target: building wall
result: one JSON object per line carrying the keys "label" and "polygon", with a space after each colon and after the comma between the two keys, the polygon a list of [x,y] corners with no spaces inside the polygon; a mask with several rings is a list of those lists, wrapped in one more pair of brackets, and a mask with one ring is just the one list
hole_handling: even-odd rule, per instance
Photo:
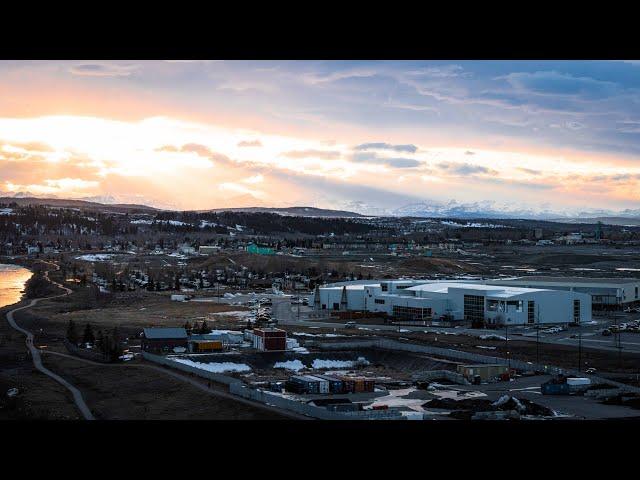
{"label": "building wall", "polygon": [[[534,321],[547,324],[574,323],[574,300],[580,300],[580,323],[591,321],[591,295],[570,291],[548,290],[538,290],[501,297],[494,289],[460,288],[450,287],[446,293],[417,290],[399,290],[387,285],[387,292],[383,292],[381,285],[347,289],[347,310],[356,311],[383,312],[391,316],[395,313],[393,306],[431,309],[431,319],[437,319],[444,315],[451,316],[455,320],[464,321],[464,295],[484,296],[484,320],[511,325],[523,325],[529,323],[528,301],[534,301]],[[321,306],[324,304],[328,310],[341,309],[342,290],[340,286],[320,289]],[[488,307],[490,300],[496,300],[502,309],[491,311]],[[507,304],[507,302],[522,302],[520,307]],[[397,292],[389,294],[389,290]]]}
{"label": "building wall", "polygon": [[[593,283],[571,282],[569,279],[567,282],[557,281],[529,280],[524,278],[522,279],[510,280],[488,281],[487,284],[516,286],[528,288],[540,288],[564,291],[571,291],[588,294],[595,298],[592,303],[595,305],[601,303],[610,304],[615,296],[615,303],[620,304],[635,302],[640,300],[640,281],[636,282],[604,283]],[[604,298],[597,297],[610,297],[610,299]]]}

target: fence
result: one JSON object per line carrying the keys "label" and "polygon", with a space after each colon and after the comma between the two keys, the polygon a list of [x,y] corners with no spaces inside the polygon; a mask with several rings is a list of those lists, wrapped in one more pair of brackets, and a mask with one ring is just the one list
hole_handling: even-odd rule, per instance
{"label": "fence", "polygon": [[413,375],[413,379],[419,381],[431,381],[435,379],[439,379],[443,378],[448,380],[454,383],[462,385],[469,385],[470,383],[463,375],[458,373],[447,370],[434,370],[432,371],[428,371]]}
{"label": "fence", "polygon": [[300,414],[323,420],[402,420],[406,418],[399,412],[391,410],[373,410],[350,412],[332,412],[324,408],[315,406],[295,400],[286,398],[273,393],[257,389],[253,389],[241,383],[234,383],[229,386],[229,391],[233,394],[244,398],[274,406]]}
{"label": "fence", "polygon": [[142,352],[142,356],[146,360],[193,374],[212,381],[228,385],[237,384],[243,383],[238,379],[224,375],[211,372],[177,362],[169,358],[149,353],[150,352]]}

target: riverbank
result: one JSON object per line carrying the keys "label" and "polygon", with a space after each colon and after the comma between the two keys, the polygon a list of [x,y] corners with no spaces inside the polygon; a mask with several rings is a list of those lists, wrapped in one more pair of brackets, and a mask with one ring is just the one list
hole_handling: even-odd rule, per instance
{"label": "riverbank", "polygon": [[28,282],[32,279],[34,274],[33,270],[22,265],[11,263],[0,263],[0,308],[7,306],[16,305],[26,299],[26,287]]}

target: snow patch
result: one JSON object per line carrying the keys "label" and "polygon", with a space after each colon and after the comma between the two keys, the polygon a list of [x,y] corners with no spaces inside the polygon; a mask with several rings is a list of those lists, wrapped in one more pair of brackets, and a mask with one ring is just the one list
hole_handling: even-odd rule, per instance
{"label": "snow patch", "polygon": [[239,363],[228,362],[208,363],[194,362],[194,361],[182,358],[172,358],[173,361],[213,373],[234,372],[244,372],[252,370],[248,365]]}
{"label": "snow patch", "polygon": [[285,369],[294,371],[298,371],[307,367],[299,360],[288,360],[290,361],[278,362],[275,363],[273,368]]}

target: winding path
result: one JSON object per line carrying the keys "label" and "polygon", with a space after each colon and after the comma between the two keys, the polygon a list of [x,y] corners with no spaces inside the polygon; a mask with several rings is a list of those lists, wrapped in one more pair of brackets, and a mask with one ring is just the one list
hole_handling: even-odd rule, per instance
{"label": "winding path", "polygon": [[90,365],[101,367],[122,368],[143,368],[157,371],[189,384],[208,394],[213,396],[227,399],[272,412],[295,419],[302,420],[312,420],[312,418],[299,414],[275,407],[270,406],[259,402],[255,402],[223,391],[213,389],[206,386],[201,382],[197,380],[169,369],[153,365],[134,363],[101,363],[64,353],[48,350],[42,353],[66,358]]}
{"label": "winding path", "polygon": [[[32,307],[42,300],[56,298],[69,295],[72,291],[59,283],[49,279],[47,270],[44,275],[47,280],[61,289],[66,290],[63,294],[50,297],[45,297],[31,300],[29,304],[8,311],[6,315],[7,320],[11,327],[22,333],[26,336],[26,345],[30,352],[33,362],[35,368],[39,371],[58,382],[65,387],[72,393],[74,401],[83,416],[87,420],[95,420],[95,418],[85,402],[81,392],[73,385],[60,376],[46,368],[42,363],[40,352],[33,344],[34,335],[31,332],[17,325],[14,318],[14,313],[21,310],[27,309]],[[60,269],[57,265],[47,262],[43,262],[51,265],[55,265],[56,269]]]}
{"label": "winding path", "polygon": [[[277,413],[281,415],[296,419],[309,420],[308,417],[245,399],[226,392],[210,389],[198,381],[167,369],[152,365],[130,364],[105,364],[62,353],[51,351],[41,351],[33,345],[34,336],[31,332],[17,325],[14,318],[14,312],[27,309],[32,307],[42,300],[57,298],[71,294],[72,290],[50,279],[46,270],[43,275],[51,283],[64,290],[63,294],[35,299],[28,304],[8,311],[6,317],[10,326],[26,336],[26,344],[31,354],[35,368],[67,388],[72,394],[76,405],[86,420],[96,420],[84,399],[82,394],[76,387],[60,376],[49,370],[42,364],[41,353],[51,354],[82,362],[87,364],[104,367],[142,367],[160,372],[187,383],[211,395],[231,400]],[[54,263],[41,261],[53,266],[58,270],[59,266]]]}

